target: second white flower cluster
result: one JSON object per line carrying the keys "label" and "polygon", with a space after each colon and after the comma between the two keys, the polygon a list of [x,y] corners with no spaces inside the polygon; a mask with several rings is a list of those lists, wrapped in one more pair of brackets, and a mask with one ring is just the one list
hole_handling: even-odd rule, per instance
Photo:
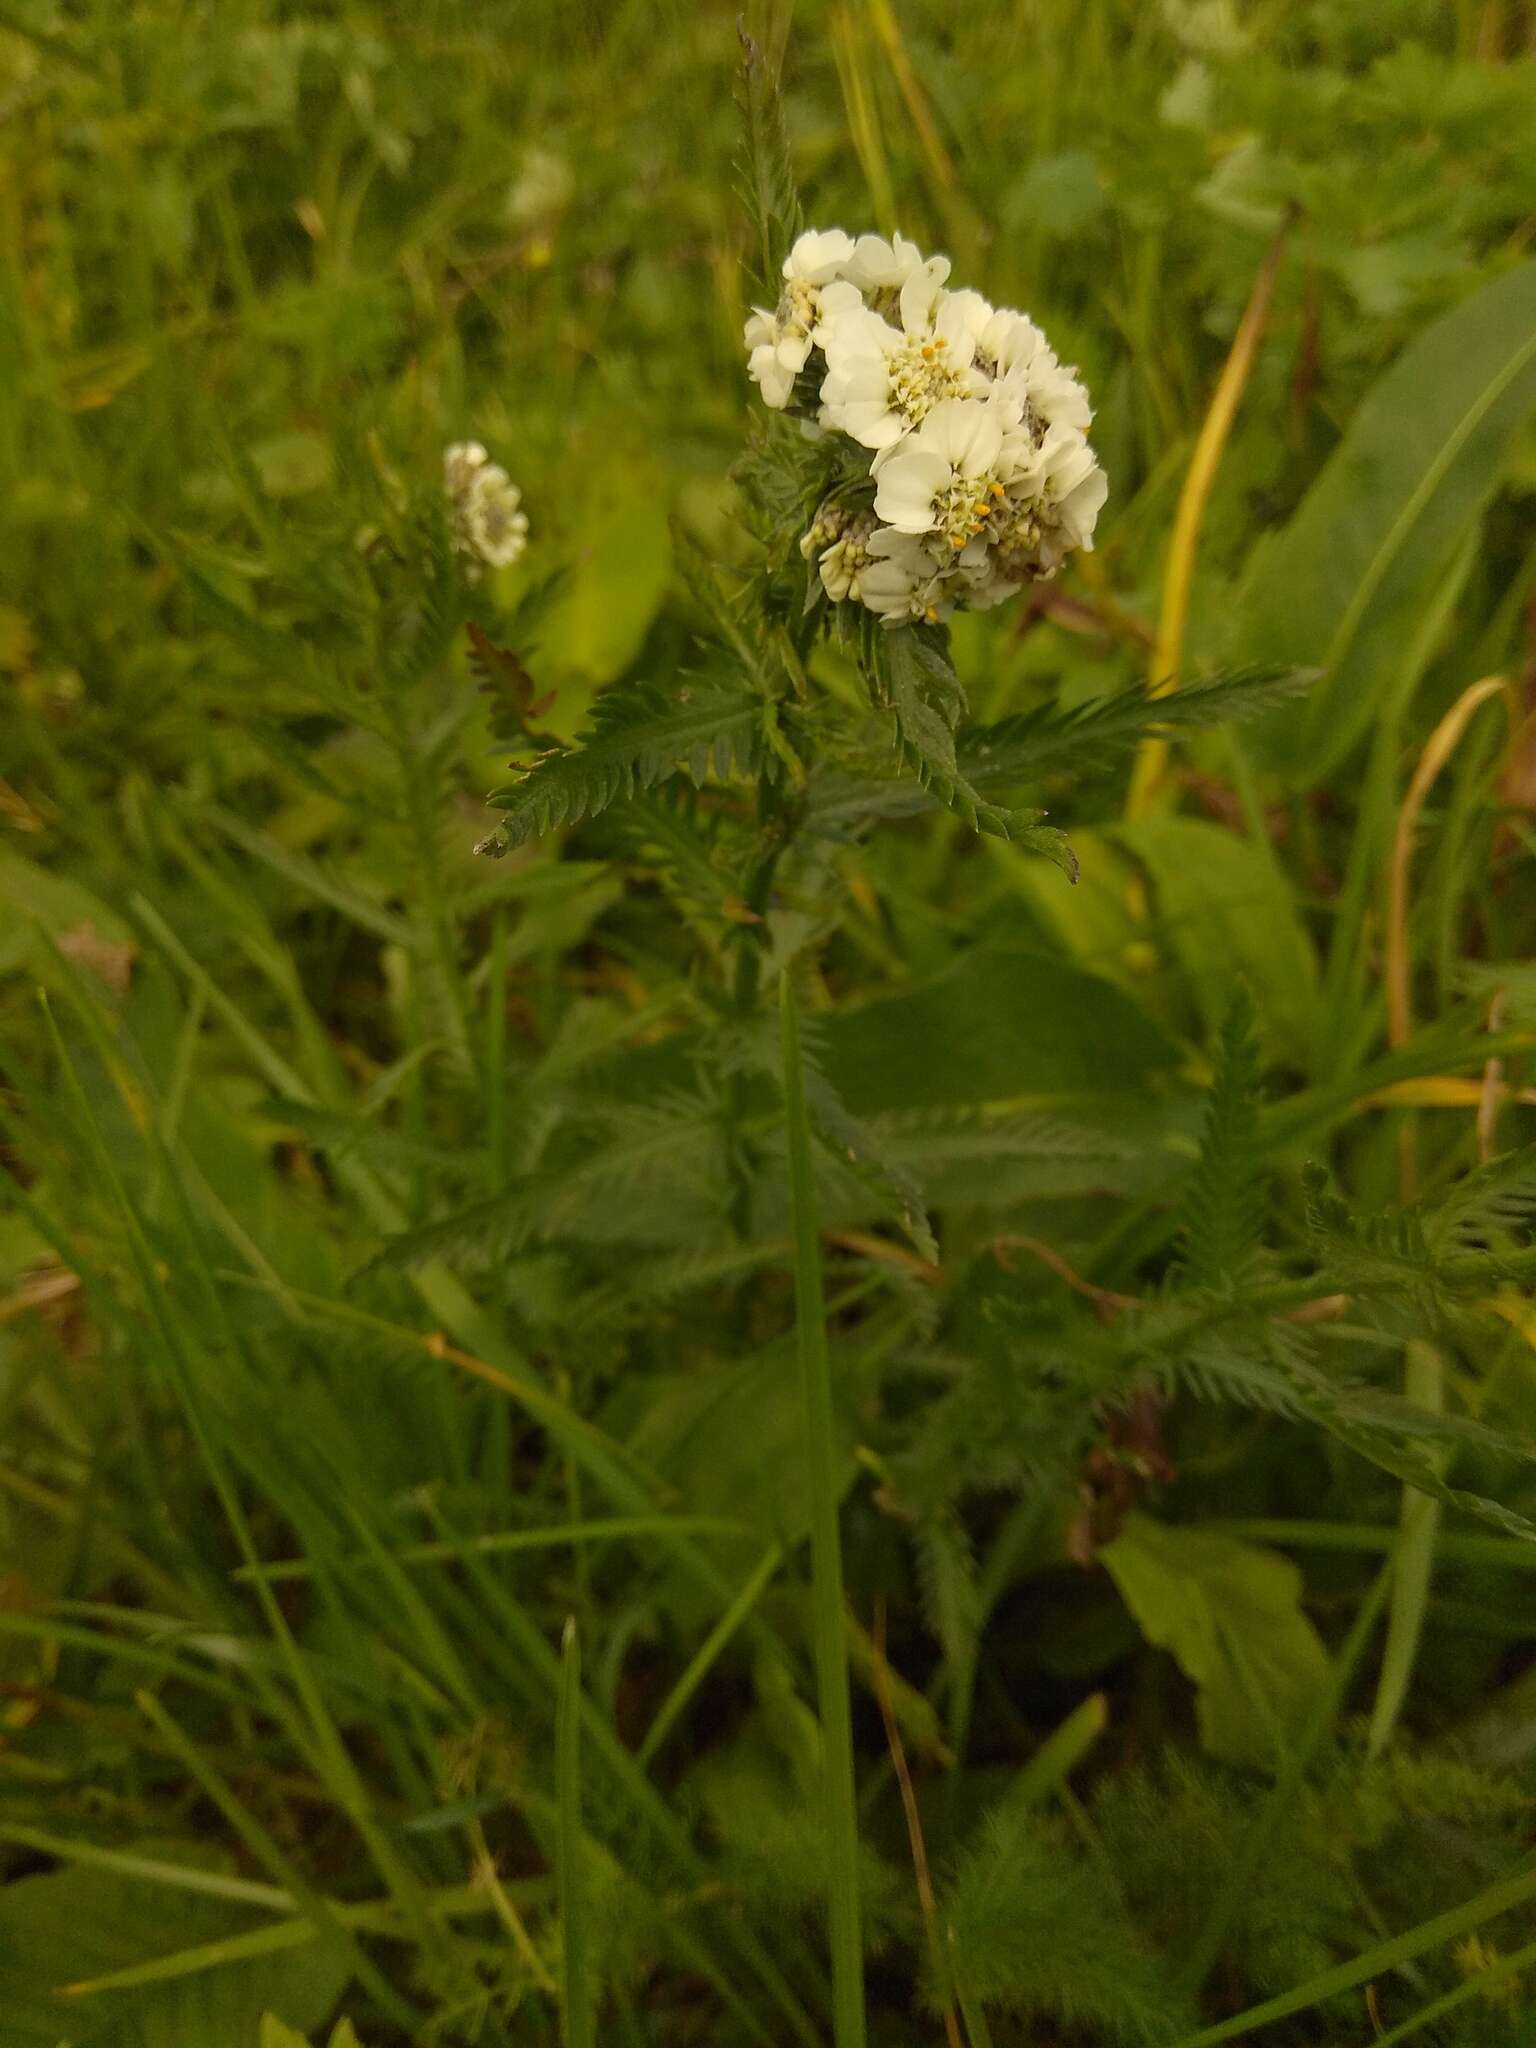
{"label": "second white flower cluster", "polygon": [[999,603],[1031,581],[1052,576],[1071,551],[1089,548],[1108,484],[1086,437],[1092,414],[1084,387],[1025,313],[993,306],[974,290],[948,290],[949,259],[925,256],[910,241],[832,231],[801,234],[783,265],[784,289],[775,310],[755,309],[745,327],[750,371],[769,407],[798,411],[870,452],[867,476],[823,501],[800,545],[831,599],[858,601],[890,624],[944,619],[956,606],[982,609]]}
{"label": "second white flower cluster", "polygon": [[450,538],[455,552],[466,558],[466,572],[473,581],[485,567],[503,568],[517,561],[526,548],[529,522],[521,507],[521,492],[504,467],[489,460],[486,448],[477,441],[452,443],[443,453],[444,490],[448,505]]}

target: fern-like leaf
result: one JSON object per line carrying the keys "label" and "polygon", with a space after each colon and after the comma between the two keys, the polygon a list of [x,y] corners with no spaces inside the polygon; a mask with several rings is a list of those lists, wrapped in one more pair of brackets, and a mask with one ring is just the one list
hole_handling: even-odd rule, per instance
{"label": "fern-like leaf", "polygon": [[1035,779],[1045,770],[1093,766],[1095,759],[1135,746],[1144,738],[1256,719],[1304,692],[1318,678],[1318,670],[1278,666],[1254,666],[1211,677],[1156,698],[1144,684],[1067,709],[1051,703],[962,734],[957,751],[963,771],[978,785],[998,787]]}
{"label": "fern-like leaf", "polygon": [[1185,1286],[1235,1293],[1254,1268],[1262,1230],[1263,1210],[1258,1119],[1259,1058],[1252,1001],[1246,989],[1239,989],[1228,1011],[1218,1054],[1215,1082],[1207,1105],[1198,1159],[1185,1205],[1182,1275]]}
{"label": "fern-like leaf", "polygon": [[737,101],[742,119],[742,145],[737,167],[739,192],[746,210],[756,246],[755,277],[767,304],[777,304],[780,287],[780,264],[798,233],[801,217],[777,76],[759,44],[741,23],[737,24],[742,56],[738,74]]}
{"label": "fern-like leaf", "polygon": [[[939,1906],[951,1961],[970,1995],[985,2007],[1009,2011],[1036,2023],[1031,2038],[1059,2038],[1062,2029],[1081,2039],[1136,2048],[1179,2036],[1195,2020],[1186,1995],[1128,1914],[1114,1886],[1032,1810],[1002,1802],[989,1813]],[[939,2010],[954,1994],[941,1964],[925,1986],[929,2005]]]}
{"label": "fern-like leaf", "polygon": [[920,1256],[935,1264],[940,1256],[926,1212],[922,1188],[907,1167],[882,1141],[870,1125],[852,1115],[813,1055],[803,1055],[808,1106],[818,1134],[833,1153],[846,1157],[859,1175],[894,1207],[911,1242]]}
{"label": "fern-like leaf", "polygon": [[470,647],[470,666],[488,708],[492,738],[498,746],[510,749],[527,744],[529,721],[544,715],[553,706],[555,691],[541,692],[519,654],[511,648],[496,644],[473,618],[465,625]]}
{"label": "fern-like leaf", "polygon": [[602,696],[594,708],[592,727],[570,748],[551,749],[537,758],[514,782],[493,792],[487,802],[504,813],[503,830],[508,843],[517,846],[558,826],[600,813],[613,803],[650,787],[681,768],[699,783],[711,772],[723,778],[735,769],[747,772],[758,758],[764,714],[763,700],[739,690],[694,684],[669,695],[653,686],[629,685]]}
{"label": "fern-like leaf", "polygon": [[940,635],[928,628],[902,628],[885,636],[884,648],[891,707],[895,715],[900,752],[924,788],[966,820],[974,830],[1013,840],[1047,857],[1075,882],[1079,866],[1062,832],[1039,824],[1042,812],[1013,810],[988,801],[974,786],[959,763],[955,734],[965,708],[965,696]]}
{"label": "fern-like leaf", "polygon": [[1536,1146],[1526,1146],[1502,1155],[1457,1182],[1446,1197],[1424,1215],[1425,1234],[1432,1250],[1447,1253],[1487,1250],[1496,1256],[1496,1247],[1518,1229],[1529,1228],[1536,1215]]}

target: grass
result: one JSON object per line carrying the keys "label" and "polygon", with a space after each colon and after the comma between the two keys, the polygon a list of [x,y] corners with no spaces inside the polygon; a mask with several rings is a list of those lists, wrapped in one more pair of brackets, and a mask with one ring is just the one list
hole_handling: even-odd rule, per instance
{"label": "grass", "polygon": [[[965,705],[952,766],[981,804],[1045,809],[1081,863],[1075,888],[1023,835],[986,836],[896,765],[852,650],[813,635],[764,564],[796,529],[763,508],[793,449],[741,458],[755,422],[739,344],[763,237],[742,215],[735,11],[621,3],[60,6],[0,5],[0,1076],[0,2045],[287,2048],[351,2021],[362,2044],[1105,2046],[1518,2041],[1536,2011],[1529,1720],[1536,1618],[1532,1275],[1531,509],[1536,488],[1536,21],[1522,4],[1206,8],[815,0],[754,15],[808,222],[901,229],[953,256],[955,280],[1032,310],[1090,387],[1111,494],[1093,555],[948,640]],[[518,479],[533,528],[525,561],[465,589],[443,547],[441,449],[474,436]],[[476,855],[510,760],[521,805],[504,859]]]}

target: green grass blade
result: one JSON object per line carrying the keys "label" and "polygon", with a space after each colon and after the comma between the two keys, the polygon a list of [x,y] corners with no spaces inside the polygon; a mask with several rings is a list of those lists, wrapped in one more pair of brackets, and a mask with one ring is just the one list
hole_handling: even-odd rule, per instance
{"label": "green grass blade", "polygon": [[794,1227],[797,1330],[804,1402],[806,1466],[810,1499],[815,1651],[823,1745],[824,1799],[827,1828],[829,1919],[836,2048],[863,2048],[865,2033],[855,1788],[839,1521],[839,1496],[830,1362],[811,1158],[811,1138],[794,995],[787,973],[781,980],[781,1018],[786,1122]]}
{"label": "green grass blade", "polygon": [[575,1618],[567,1618],[562,1641],[561,1674],[556,1725],[559,1907],[562,1937],[561,1962],[562,2037],[564,2048],[594,2048],[595,2026],[587,1954],[587,1900],[584,1883],[581,1808],[581,1665],[579,1639]]}
{"label": "green grass blade", "polygon": [[[710,1872],[678,1817],[590,1698],[579,1694],[582,1720],[591,1755],[601,1764],[631,1808],[633,1815],[664,1846],[690,1885],[701,1890],[709,1884]],[[465,1554],[466,1573],[496,1624],[486,1649],[514,1696],[535,1680],[534,1689],[558,1703],[563,1676],[561,1661],[543,1631],[473,1550]],[[749,1921],[735,1912],[717,1921],[730,1944],[757,1975],[803,2048],[819,2048],[819,2035],[803,2004]],[[439,1528],[446,1527],[439,1506],[427,1504]]]}
{"label": "green grass blade", "polygon": [[[1240,1538],[1294,1548],[1385,1553],[1395,1547],[1401,1532],[1394,1526],[1269,1518],[1239,1518],[1207,1521],[1204,1527]],[[1519,1572],[1536,1571],[1536,1545],[1518,1539],[1454,1534],[1440,1536],[1436,1552],[1447,1559]]]}
{"label": "green grass blade", "polygon": [[211,1763],[189,1739],[160,1701],[145,1690],[135,1694],[137,1705],[245,1845],[248,1851],[293,1898],[297,1909],[305,1914],[320,1935],[344,1943],[358,1978],[392,2020],[411,2029],[419,2017],[386,1980],[346,1926],[334,1904],[308,1884],[300,1870],[248,1806],[235,1795]]}
{"label": "green grass blade", "polygon": [[1105,1729],[1109,1715],[1104,1693],[1094,1693],[1080,1703],[1045,1739],[1017,1775],[1006,1796],[1009,1809],[1040,1804],[1064,1784]]}
{"label": "green grass blade", "polygon": [[1372,2048],[1389,2048],[1450,2013],[1471,1999],[1486,1998],[1502,1984],[1507,1983],[1536,1962],[1536,1943],[1531,1943],[1500,1958],[1486,1968],[1474,1971],[1465,1981],[1375,2039]]}
{"label": "green grass blade", "polygon": [[[456,1540],[423,1542],[392,1550],[370,1549],[369,1553],[339,1557],[326,1567],[335,1572],[385,1570],[389,1565],[454,1564],[470,1554],[485,1556],[565,1547],[577,1542],[597,1544],[636,1537],[702,1535],[740,1536],[750,1533],[749,1525],[718,1516],[658,1514],[601,1518],[520,1530],[493,1531]],[[237,1582],[260,1576],[270,1582],[293,1582],[311,1578],[316,1568],[312,1558],[296,1557],[250,1567],[241,1565],[231,1575]]]}
{"label": "green grass blade", "polygon": [[162,1859],[104,1848],[91,1842],[60,1836],[17,1823],[0,1822],[0,1841],[63,1861],[104,1870],[126,1877],[229,1901],[287,1915],[294,1910],[293,1894],[282,1888],[231,1876],[217,1870],[171,1863]]}
{"label": "green grass blade", "polygon": [[1215,2048],[1216,2043],[1246,2038],[1260,2028],[1303,2011],[1435,1949],[1536,1897],[1536,1867],[1529,1868],[1485,1890],[1469,1901],[1371,1948],[1348,1962],[1314,1976],[1304,1984],[1217,2025],[1181,2039],[1172,2048]]}
{"label": "green grass blade", "polygon": [[82,1999],[186,1978],[301,1947],[317,1938],[318,1930],[310,1920],[290,1918],[62,1987],[65,1994]]}
{"label": "green grass blade", "polygon": [[724,1648],[751,1612],[783,1561],[782,1548],[772,1543],[671,1690],[655,1716],[636,1754],[641,1768],[648,1767]]}
{"label": "green grass blade", "polygon": [[[1430,1590],[1441,1511],[1440,1502],[1407,1484],[1403,1487],[1397,1561],[1383,1661],[1368,1731],[1367,1755],[1379,1756],[1390,1741],[1405,1700],[1419,1646]],[[1438,1353],[1430,1346],[1412,1338],[1406,1346],[1405,1393],[1409,1400],[1437,1413],[1443,1405],[1443,1368]]]}

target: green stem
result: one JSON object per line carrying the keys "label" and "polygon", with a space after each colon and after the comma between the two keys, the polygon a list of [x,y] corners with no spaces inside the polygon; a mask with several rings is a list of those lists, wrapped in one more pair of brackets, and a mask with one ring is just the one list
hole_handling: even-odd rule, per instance
{"label": "green stem", "polygon": [[493,912],[488,983],[485,1051],[486,1073],[486,1125],[487,1179],[494,1190],[502,1187],[507,1177],[506,1011],[508,974],[507,912],[503,905]]}
{"label": "green stem", "polygon": [[587,1967],[586,1928],[587,1903],[582,1866],[580,1727],[581,1723],[581,1663],[577,1625],[573,1616],[565,1624],[562,1646],[557,1717],[558,1888],[561,1931],[562,2040],[565,2048],[593,2048],[595,2032],[591,1985]]}
{"label": "green stem", "polygon": [[[1390,1742],[1409,1687],[1429,1597],[1441,1512],[1439,1501],[1405,1483],[1402,1494],[1396,1573],[1382,1665],[1367,1738],[1367,1756],[1379,1756]],[[1420,1340],[1410,1339],[1406,1347],[1405,1394],[1408,1400],[1436,1413],[1444,1406],[1443,1367],[1437,1351]]]}
{"label": "green stem", "polygon": [[430,958],[441,981],[446,1023],[454,1039],[456,1055],[464,1066],[470,1065],[471,1023],[443,882],[437,822],[442,812],[434,792],[424,787],[416,746],[400,705],[391,702],[390,713],[400,777],[416,859],[415,883],[422,893],[417,945],[422,969]]}
{"label": "green stem", "polygon": [[805,1459],[810,1502],[815,1651],[823,1744],[824,1806],[827,1828],[829,1919],[836,2048],[864,2048],[865,2031],[859,1898],[857,1825],[843,1580],[840,1547],[838,1465],[823,1283],[798,1019],[788,973],[780,986],[786,1122],[794,1230],[797,1329],[805,1418]]}

